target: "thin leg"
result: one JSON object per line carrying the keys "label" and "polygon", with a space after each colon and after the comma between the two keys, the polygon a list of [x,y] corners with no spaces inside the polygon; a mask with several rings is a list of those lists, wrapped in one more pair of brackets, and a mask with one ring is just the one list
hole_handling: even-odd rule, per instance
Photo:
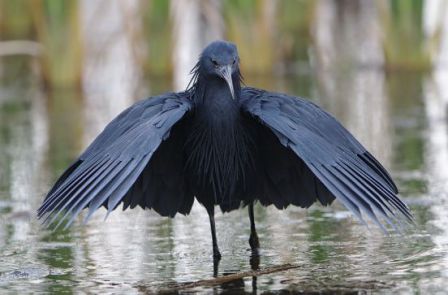
{"label": "thin leg", "polygon": [[251,232],[249,240],[249,244],[250,244],[252,250],[257,250],[259,247],[259,241],[255,226],[253,202],[251,202],[248,207],[249,216],[251,225]]}
{"label": "thin leg", "polygon": [[219,266],[220,260],[221,259],[215,258],[213,260],[213,275],[215,278],[218,277],[219,270]]}
{"label": "thin leg", "polygon": [[[252,250],[252,254],[250,257],[250,261],[251,269],[254,270],[258,270],[259,268],[260,262],[260,258],[257,247],[254,249],[252,245],[255,242],[252,242],[253,238],[252,237],[255,236],[255,239],[258,246],[258,239],[255,227],[253,208],[253,204],[251,202],[249,209],[249,214],[251,222],[251,238],[249,240]],[[257,294],[257,276],[252,276],[252,294]]]}
{"label": "thin leg", "polygon": [[214,207],[210,208],[212,209],[207,209],[207,210],[209,217],[211,229],[212,238],[213,248],[213,252],[214,260],[219,260],[221,259],[221,255],[219,250],[217,242],[215,225],[214,214]]}

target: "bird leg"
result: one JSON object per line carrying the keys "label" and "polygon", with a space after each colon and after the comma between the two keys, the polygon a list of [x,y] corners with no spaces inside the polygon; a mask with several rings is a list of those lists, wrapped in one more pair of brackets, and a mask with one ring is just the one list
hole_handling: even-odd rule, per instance
{"label": "bird leg", "polygon": [[259,241],[255,226],[253,202],[250,202],[248,208],[249,215],[251,226],[251,232],[249,240],[249,243],[253,251],[257,251],[259,247]]}
{"label": "bird leg", "polygon": [[214,215],[214,207],[210,208],[212,209],[207,209],[207,214],[208,212],[210,222],[212,238],[213,248],[213,254],[214,260],[219,260],[221,259],[221,255],[218,247],[216,233]]}
{"label": "bird leg", "polygon": [[220,259],[214,258],[213,263],[213,277],[218,277],[219,269],[219,267]]}

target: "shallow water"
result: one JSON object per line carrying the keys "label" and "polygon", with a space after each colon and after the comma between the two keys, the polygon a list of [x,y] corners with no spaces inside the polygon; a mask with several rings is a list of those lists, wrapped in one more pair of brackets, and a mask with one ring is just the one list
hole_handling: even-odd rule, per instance
{"label": "shallow water", "polygon": [[[284,211],[257,206],[255,211],[257,227],[262,248],[259,261],[251,260],[248,242],[249,222],[246,210],[217,215],[217,229],[220,248],[223,256],[218,269],[218,275],[251,270],[251,265],[258,264],[261,269],[290,263],[298,267],[286,271],[251,277],[211,287],[199,287],[179,291],[224,292],[319,292],[324,294],[341,293],[406,293],[441,294],[448,290],[448,195],[448,161],[446,104],[443,99],[445,81],[436,75],[385,74],[375,69],[365,69],[350,73],[337,75],[336,83],[329,85],[314,72],[288,77],[246,77],[247,84],[313,98],[339,118],[391,171],[399,186],[403,200],[409,204],[416,218],[417,228],[402,235],[385,235],[373,225],[368,229],[360,224],[337,202],[328,209],[314,204],[309,210],[291,207]],[[14,76],[1,80],[0,93],[0,293],[57,292],[63,293],[82,292],[149,293],[168,289],[183,283],[212,278],[214,273],[208,219],[202,207],[196,203],[191,214],[170,219],[160,217],[155,213],[138,209],[113,212],[104,223],[105,212],[101,211],[85,226],[78,223],[68,230],[51,232],[41,227],[35,216],[36,210],[54,180],[108,120],[95,121],[98,109],[88,110],[86,101],[66,89],[44,94],[33,79]],[[158,93],[169,88],[168,83],[151,80],[151,93]],[[116,110],[112,109],[107,115],[111,118]]]}

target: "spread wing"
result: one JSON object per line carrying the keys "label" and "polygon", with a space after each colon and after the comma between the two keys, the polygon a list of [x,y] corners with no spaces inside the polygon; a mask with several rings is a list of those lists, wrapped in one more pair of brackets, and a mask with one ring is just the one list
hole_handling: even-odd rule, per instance
{"label": "spread wing", "polygon": [[[288,174],[283,180],[289,177],[289,181],[278,181],[277,189],[280,193],[277,198],[284,196],[284,204],[290,203],[304,207],[311,205],[317,199],[324,204],[328,204],[335,198],[339,200],[363,222],[362,212],[366,214],[384,230],[380,218],[395,227],[404,219],[412,222],[412,216],[406,205],[397,197],[398,191],[389,174],[375,158],[333,117],[314,104],[306,100],[299,98],[252,88],[243,88],[240,103],[241,110],[270,131],[271,136],[261,136],[258,146],[267,147],[272,154],[264,160],[269,165],[268,169],[274,169],[289,166],[282,174]],[[288,189],[293,190],[295,185],[301,190],[300,194],[288,194]],[[267,181],[275,182],[275,178],[283,177],[268,171],[271,175]],[[269,202],[276,204],[277,200],[271,199]],[[304,192],[312,195],[304,195]]]}
{"label": "spread wing", "polygon": [[[85,151],[74,164],[65,171],[48,194],[38,211],[39,218],[46,216],[44,222],[51,224],[60,216],[58,226],[64,221],[68,221],[66,226],[70,225],[83,208],[89,207],[89,212],[85,219],[86,220],[102,205],[106,206],[110,212],[115,209],[120,202],[124,202],[125,207],[139,205],[144,208],[154,206],[167,215],[174,215],[172,210],[166,210],[163,203],[158,205],[153,195],[142,199],[142,195],[148,192],[143,189],[149,185],[143,182],[142,175],[152,176],[157,180],[157,173],[150,167],[153,161],[162,162],[158,159],[150,159],[165,156],[166,152],[159,147],[165,145],[168,151],[173,149],[172,144],[166,144],[175,126],[193,106],[188,92],[181,93],[170,93],[140,101],[123,112],[110,123]],[[174,211],[187,211],[182,207],[184,200],[173,200],[174,204],[179,201]],[[176,160],[170,160],[166,166],[173,165]],[[159,186],[164,184],[160,182]]]}

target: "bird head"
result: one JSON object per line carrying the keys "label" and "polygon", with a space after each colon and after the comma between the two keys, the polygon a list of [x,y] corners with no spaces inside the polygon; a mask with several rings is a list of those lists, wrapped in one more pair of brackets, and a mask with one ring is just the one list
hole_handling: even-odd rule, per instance
{"label": "bird head", "polygon": [[240,78],[239,69],[239,58],[236,46],[232,43],[224,41],[215,41],[208,45],[202,52],[199,63],[199,67],[202,74],[209,77],[217,77],[224,80],[227,84],[231,93],[233,99],[235,99],[235,92],[233,82],[233,78],[237,78],[238,82]]}

